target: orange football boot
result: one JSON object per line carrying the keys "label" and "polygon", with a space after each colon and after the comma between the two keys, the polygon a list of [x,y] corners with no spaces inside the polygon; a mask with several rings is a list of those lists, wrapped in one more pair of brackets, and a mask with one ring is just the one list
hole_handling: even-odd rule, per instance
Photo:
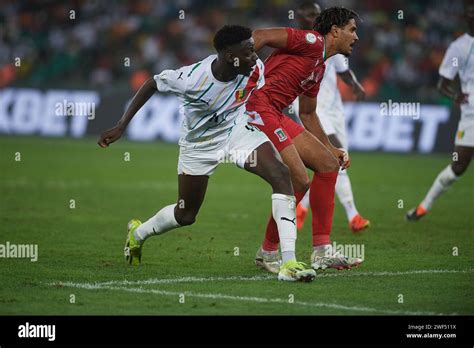
{"label": "orange football boot", "polygon": [[364,218],[359,214],[357,214],[357,215],[353,217],[349,224],[349,226],[353,233],[357,233],[365,229],[370,227],[370,221]]}

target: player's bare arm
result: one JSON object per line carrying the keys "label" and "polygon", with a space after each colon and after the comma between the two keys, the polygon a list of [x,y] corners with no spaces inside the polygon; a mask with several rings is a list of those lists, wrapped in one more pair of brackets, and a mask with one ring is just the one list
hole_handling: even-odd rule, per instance
{"label": "player's bare arm", "polygon": [[287,28],[267,28],[265,29],[258,29],[254,31],[252,36],[255,42],[255,51],[259,50],[265,46],[281,49],[287,46],[288,35],[286,29]]}
{"label": "player's bare arm", "polygon": [[126,111],[122,117],[118,122],[116,126],[103,132],[100,136],[98,142],[99,146],[103,147],[103,148],[107,147],[112,143],[116,141],[121,137],[127,126],[132,119],[138,111],[151,97],[157,90],[155,79],[151,78],[144,83],[135,95]]}
{"label": "player's bare arm", "polygon": [[351,87],[355,96],[358,101],[365,99],[365,90],[358,80],[354,73],[351,69],[350,69],[338,74],[344,82],[346,84]]}
{"label": "player's bare arm", "polygon": [[350,159],[346,151],[337,148],[331,143],[322,126],[316,112],[316,98],[303,95],[299,96],[299,116],[305,128],[320,140],[331,152],[339,161],[339,163],[344,170],[350,166]]}
{"label": "player's bare arm", "polygon": [[440,92],[444,95],[448,97],[458,104],[463,104],[468,102],[468,94],[464,93],[460,91],[458,92],[455,87],[455,82],[454,80],[450,80],[444,77],[440,76],[437,87]]}

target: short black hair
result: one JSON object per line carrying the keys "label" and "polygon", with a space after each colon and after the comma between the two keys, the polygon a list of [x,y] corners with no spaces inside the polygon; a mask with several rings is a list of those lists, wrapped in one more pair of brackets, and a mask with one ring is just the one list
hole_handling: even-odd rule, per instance
{"label": "short black hair", "polygon": [[330,32],[332,26],[335,25],[339,27],[342,27],[348,24],[351,19],[360,20],[359,15],[355,11],[342,7],[332,7],[322,11],[316,19],[314,24],[313,29],[323,35],[324,35]]}
{"label": "short black hair", "polygon": [[228,47],[239,43],[252,37],[252,31],[250,28],[238,25],[225,25],[215,34],[213,42],[215,49],[219,52]]}

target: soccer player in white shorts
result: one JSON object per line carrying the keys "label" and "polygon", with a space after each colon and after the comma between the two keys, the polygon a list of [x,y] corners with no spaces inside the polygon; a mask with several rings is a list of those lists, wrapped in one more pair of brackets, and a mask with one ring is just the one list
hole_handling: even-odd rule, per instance
{"label": "soccer player in white shorts", "polygon": [[[343,148],[347,153],[348,145],[343,104],[339,90],[337,86],[337,74],[341,77],[345,83],[351,86],[358,100],[365,98],[365,92],[352,71],[348,65],[348,59],[340,54],[338,54],[326,60],[326,68],[317,99],[317,114],[324,130],[332,144],[339,148]],[[345,210],[349,224],[349,228],[355,233],[359,232],[370,226],[370,221],[361,216],[356,207],[354,199],[350,180],[346,170],[340,169],[336,183],[336,193]],[[321,11],[319,6],[312,1],[308,1],[301,4],[297,11],[300,29],[311,29],[315,19]],[[303,228],[305,218],[309,208],[309,190],[297,207],[297,225],[298,229]],[[293,110],[298,114],[298,103],[296,100]]]}
{"label": "soccer player in white shorts", "polygon": [[[440,92],[452,99],[455,103],[460,105],[461,115],[454,141],[455,146],[452,163],[442,170],[437,177],[423,200],[418,206],[410,210],[406,215],[407,221],[418,221],[430,211],[435,200],[451,186],[467,169],[474,153],[474,3],[465,1],[465,16],[468,26],[468,32],[458,38],[449,45],[439,70],[440,78],[438,85]],[[461,91],[457,93],[454,80],[458,74],[461,84]]]}
{"label": "soccer player in white shorts", "polygon": [[281,241],[282,262],[278,275],[278,280],[293,281],[312,281],[315,277],[314,270],[305,268],[302,263],[296,261],[295,251],[296,233],[295,199],[288,168],[284,165],[275,149],[266,136],[256,128],[247,124],[247,116],[245,112],[245,102],[254,90],[264,85],[264,64],[256,55],[251,29],[236,25],[222,27],[214,36],[214,45],[218,55],[212,55],[197,63],[174,70],[166,70],[150,79],[138,91],[124,115],[115,127],[102,133],[98,142],[101,147],[106,147],[120,138],[128,124],[136,113],[156,91],[175,94],[182,103],[180,110],[184,115],[182,136],[179,142],[180,152],[178,163],[178,202],[163,208],[145,222],[133,218],[128,224],[127,238],[124,252],[126,260],[131,264],[136,260],[141,263],[142,248],[146,239],[180,227],[193,224],[203,202],[209,178],[220,162],[229,161],[244,169],[261,177],[273,187],[272,204],[272,211]]}

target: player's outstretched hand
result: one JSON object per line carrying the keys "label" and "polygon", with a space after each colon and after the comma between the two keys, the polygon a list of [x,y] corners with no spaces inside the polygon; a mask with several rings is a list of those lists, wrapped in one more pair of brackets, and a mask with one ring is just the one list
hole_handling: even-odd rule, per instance
{"label": "player's outstretched hand", "polygon": [[351,160],[347,152],[342,149],[339,149],[335,147],[334,146],[331,150],[331,151],[335,157],[339,160],[339,165],[340,165],[342,169],[346,169],[350,167],[351,161]]}
{"label": "player's outstretched hand", "polygon": [[118,140],[122,135],[124,131],[123,127],[117,125],[117,126],[114,127],[103,132],[100,136],[97,144],[103,148],[110,146],[108,145]]}

